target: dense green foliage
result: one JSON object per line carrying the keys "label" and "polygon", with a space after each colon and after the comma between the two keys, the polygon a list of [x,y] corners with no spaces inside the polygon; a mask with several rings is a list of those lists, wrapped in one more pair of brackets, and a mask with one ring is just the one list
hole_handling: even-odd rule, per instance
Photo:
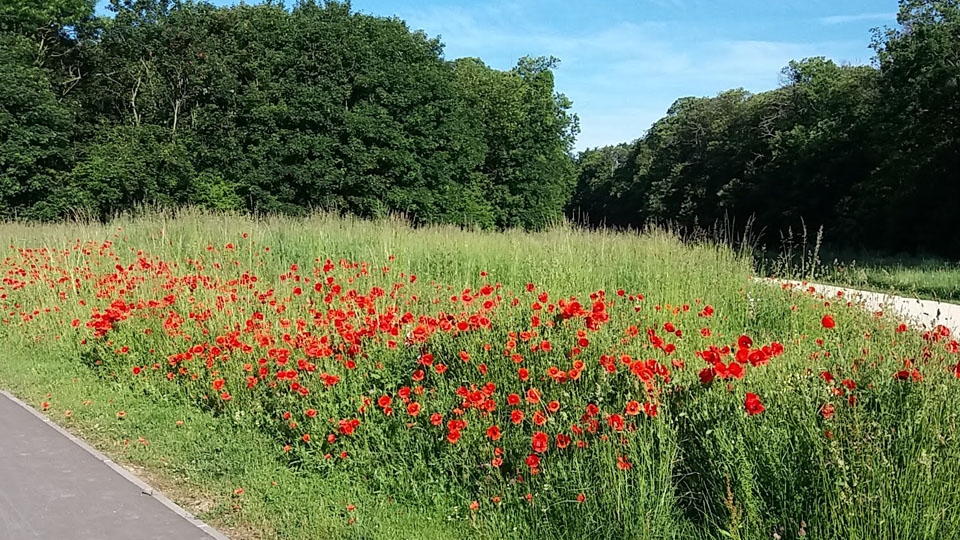
{"label": "dense green foliage", "polygon": [[440,41],[410,30],[403,21],[353,13],[347,3],[302,1],[290,10],[274,3],[219,8],[209,4],[163,0],[111,0],[112,17],[93,18],[93,1],[74,0],[38,10],[31,2],[17,2],[0,10],[0,214],[50,219],[76,212],[102,217],[141,204],[195,204],[212,208],[301,213],[314,207],[372,217],[400,211],[419,223],[437,222],[539,228],[559,218],[575,183],[575,168],[570,152],[577,127],[568,99],[553,90],[554,59],[521,59],[514,70],[496,71],[473,59],[445,61]]}
{"label": "dense green foliage", "polygon": [[783,70],[782,87],[755,95],[738,88],[711,98],[680,98],[644,136],[630,144],[593,149],[580,155],[580,179],[570,210],[594,222],[618,225],[671,222],[690,227],[728,221],[742,225],[752,216],[758,228],[775,231],[825,226],[827,242],[891,250],[920,250],[952,255],[960,254],[960,215],[955,211],[960,194],[960,4],[956,0],[901,0],[898,28],[875,32],[876,66],[840,66],[821,57],[795,61]]}
{"label": "dense green foliage", "polygon": [[618,226],[668,223],[691,227],[752,222],[773,244],[788,230],[825,228],[828,244],[886,251],[920,251],[955,256],[960,252],[960,215],[955,210],[960,191],[960,0],[901,0],[898,26],[874,32],[874,66],[842,66],[821,57],[793,61],[783,70],[782,87],[755,95],[740,88],[707,98],[682,97],[638,141],[571,154],[579,124],[568,99],[554,90],[554,58],[523,58],[509,71],[495,70],[472,58],[445,60],[441,43],[395,19],[352,13],[349,3],[302,0],[290,9],[273,2],[229,7],[171,0],[110,0],[111,17],[94,17],[93,0],[61,0],[41,3],[18,0],[0,6],[0,217],[55,219],[77,213],[102,218],[143,204],[298,214],[315,208],[370,217],[403,212],[415,223],[451,223],[475,226],[541,228],[567,214],[581,221]]}

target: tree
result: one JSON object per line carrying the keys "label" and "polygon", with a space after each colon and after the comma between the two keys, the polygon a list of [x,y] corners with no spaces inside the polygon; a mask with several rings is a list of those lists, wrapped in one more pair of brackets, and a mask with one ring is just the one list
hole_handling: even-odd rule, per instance
{"label": "tree", "polygon": [[[85,147],[77,164],[67,177],[64,185],[54,193],[48,205],[63,212],[81,210],[100,216],[111,216],[121,211],[144,205],[155,205],[174,207],[190,202],[197,195],[196,176],[187,143],[181,139],[173,139],[171,129],[153,125],[127,126],[120,125],[107,130],[93,143]],[[204,177],[206,195],[216,191],[215,179]],[[220,201],[206,201],[208,206],[223,207]]]}
{"label": "tree", "polygon": [[58,176],[68,168],[72,158],[71,135],[73,118],[70,109],[58,100],[49,76],[37,63],[35,43],[27,37],[10,33],[0,33],[0,216],[31,215],[32,205],[48,195]]}
{"label": "tree", "polygon": [[636,144],[622,143],[618,145],[589,149],[580,153],[577,158],[578,180],[567,211],[577,221],[589,223],[594,216],[602,216],[603,222],[612,225],[629,224],[628,212],[630,207],[635,206],[630,201],[632,193],[631,189],[634,176],[635,168],[629,167],[631,160],[636,161],[635,148]]}
{"label": "tree", "polygon": [[944,253],[960,253],[960,240],[954,232],[960,223],[955,203],[960,199],[960,43],[960,3],[956,0],[901,0],[898,18],[900,27],[876,32],[874,42],[881,74],[879,129],[886,134],[882,152],[885,157],[878,170],[876,181],[861,191],[867,198],[864,204],[873,216],[873,228],[888,241],[901,246],[912,245],[927,250]]}
{"label": "tree", "polygon": [[558,60],[551,58],[522,58],[510,72],[493,71],[478,59],[466,58],[453,62],[458,88],[471,113],[471,120],[483,136],[484,156],[479,171],[493,205],[496,224],[501,227],[542,228],[561,218],[575,186],[576,172],[571,153],[573,143],[579,128],[576,116],[569,113],[571,102],[563,95],[554,92],[553,72]]}

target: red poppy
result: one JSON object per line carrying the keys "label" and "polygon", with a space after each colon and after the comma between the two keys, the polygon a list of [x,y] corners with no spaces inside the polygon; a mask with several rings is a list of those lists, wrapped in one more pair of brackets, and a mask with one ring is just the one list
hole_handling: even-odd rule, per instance
{"label": "red poppy", "polygon": [[742,379],[745,373],[744,369],[740,363],[735,362],[731,362],[727,367],[727,374],[737,379]]}
{"label": "red poppy", "polygon": [[748,414],[752,416],[762,412],[766,409],[761,402],[758,395],[748,392],[745,399],[745,408]]}
{"label": "red poppy", "polygon": [[549,438],[546,433],[540,432],[534,432],[532,439],[532,445],[533,451],[537,453],[541,453],[545,452],[548,448],[549,442]]}
{"label": "red poppy", "polygon": [[647,415],[651,417],[656,417],[658,410],[658,405],[648,402],[644,402],[644,410]]}
{"label": "red poppy", "polygon": [[461,434],[459,430],[453,430],[448,433],[447,438],[448,442],[452,444],[456,444],[459,440],[461,438]]}
{"label": "red poppy", "polygon": [[834,328],[836,324],[834,318],[828,314],[823,316],[821,323],[823,327],[829,329]]}
{"label": "red poppy", "polygon": [[501,432],[498,426],[494,425],[487,429],[486,433],[487,437],[494,441],[499,440],[501,436]]}
{"label": "red poppy", "polygon": [[828,403],[821,407],[820,412],[824,419],[830,419],[835,412],[835,408],[834,405]]}

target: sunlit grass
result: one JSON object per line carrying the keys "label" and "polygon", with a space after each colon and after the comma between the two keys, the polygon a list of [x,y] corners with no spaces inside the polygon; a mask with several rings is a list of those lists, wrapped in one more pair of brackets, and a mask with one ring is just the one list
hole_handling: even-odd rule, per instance
{"label": "sunlit grass", "polygon": [[915,296],[921,298],[956,303],[960,303],[960,264],[937,259],[923,260],[877,259],[868,259],[862,262],[852,262],[848,264],[836,263],[825,266],[823,273],[825,280],[833,283],[905,296]]}
{"label": "sunlit grass", "polygon": [[[120,460],[144,467],[196,512],[240,538],[586,538],[941,538],[960,533],[958,409],[957,350],[952,338],[895,331],[897,322],[849,307],[842,301],[791,293],[750,280],[754,261],[714,243],[685,244],[663,230],[636,234],[557,228],[544,232],[477,232],[450,227],[412,228],[398,220],[371,222],[328,216],[262,219],[188,212],[117,220],[108,224],[0,225],[0,247],[5,248],[0,386],[9,388]],[[268,348],[284,347],[284,333],[342,338],[327,322],[327,308],[358,311],[333,318],[359,327],[396,309],[430,317],[479,311],[490,317],[490,329],[435,334],[422,344],[408,343],[413,322],[391,337],[384,328],[364,342],[357,357],[308,356],[318,369],[298,373],[310,396],[266,389],[273,372],[252,389],[243,384]],[[165,377],[169,357],[233,331],[248,342],[257,311],[273,344],[219,358],[212,369],[188,362],[190,376]],[[710,367],[701,351],[737,344],[742,334],[751,337],[750,350],[782,343],[784,353],[745,364],[745,376],[702,384],[700,372]],[[95,306],[102,310],[119,297],[128,303],[161,299],[175,297],[162,309],[134,311],[98,339],[86,325]],[[398,394],[427,350],[448,370],[426,369],[421,416],[409,416]],[[589,312],[597,297],[608,303],[609,320],[590,329],[584,318],[557,319],[545,306],[575,296]],[[495,411],[462,411],[458,388],[495,382]],[[539,426],[529,421],[544,405],[508,405],[507,394],[536,388],[560,406]],[[670,373],[645,383],[621,358],[655,361]],[[325,443],[333,419],[360,418],[357,432]],[[339,300],[353,287],[361,295],[380,287],[386,294],[360,310],[353,300]],[[599,406],[597,434],[576,435],[588,404]],[[584,363],[578,378],[556,383],[547,376],[553,366],[568,369],[578,360]],[[312,282],[328,275],[344,288],[327,302]],[[469,421],[458,441],[449,443],[446,422],[457,417]],[[658,406],[656,416],[624,414],[629,401]],[[757,393],[766,410],[753,416],[745,412],[745,393]],[[185,331],[167,332],[167,311],[180,313]],[[548,433],[549,450],[531,451],[531,434]],[[585,442],[560,449],[554,439],[558,432]],[[369,262],[365,270],[340,268],[339,260]],[[230,284],[248,272],[259,277],[255,285]],[[503,468],[490,467],[495,447],[503,448]],[[393,397],[390,416],[375,401],[380,395]],[[623,415],[631,429],[614,430],[613,414]],[[513,425],[510,409],[526,410],[526,421]],[[528,453],[543,459],[536,471],[523,462]],[[495,423],[504,433],[495,443],[485,433]],[[507,332],[537,332],[537,338],[526,342]],[[320,371],[340,378],[324,390]],[[530,350],[540,339],[552,342],[552,350]],[[521,361],[503,352],[515,340]],[[495,306],[480,311],[479,302],[499,296]],[[834,316],[837,328],[824,329],[821,318]],[[433,412],[444,414],[443,425],[430,425]],[[654,344],[650,331],[676,350]],[[529,382],[518,378],[518,368],[529,369]],[[604,356],[620,367],[608,373]],[[542,310],[530,307],[547,293]]]}

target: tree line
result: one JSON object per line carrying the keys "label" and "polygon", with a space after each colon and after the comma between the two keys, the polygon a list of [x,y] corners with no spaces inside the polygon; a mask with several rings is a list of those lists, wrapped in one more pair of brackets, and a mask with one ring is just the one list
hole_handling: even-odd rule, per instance
{"label": "tree line", "polygon": [[524,57],[510,70],[495,70],[476,58],[445,59],[441,42],[399,20],[353,12],[348,2],[301,0],[289,9],[277,2],[221,7],[190,0],[110,0],[107,18],[94,15],[95,0],[8,0],[0,5],[0,217],[50,220],[79,213],[102,218],[139,205],[195,205],[216,209],[295,213],[319,209],[373,217],[402,212],[416,223],[452,223],[491,228],[542,228],[566,216],[596,225],[625,226],[666,223],[689,227],[752,221],[769,236],[790,229],[824,227],[829,243],[886,250],[919,250],[949,255],[960,252],[960,0],[901,0],[897,27],[873,31],[874,65],[847,67],[819,57],[791,62],[783,71],[781,88],[754,94],[738,88],[707,98],[684,97],[636,141],[572,153],[579,124],[570,101],[553,86],[557,59]]}
{"label": "tree line", "polygon": [[78,211],[99,218],[142,204],[295,213],[319,209],[371,217],[401,212],[417,223],[447,222],[492,227],[539,228],[562,218],[577,177],[571,149],[578,129],[568,98],[554,91],[554,58],[523,58],[509,71],[494,70],[477,59],[444,60],[440,41],[408,28],[402,20],[354,13],[348,3],[302,0],[289,9],[276,2],[220,8],[204,2],[161,0],[110,0],[108,17],[95,17],[93,0],[7,0],[0,9],[0,216],[52,220]]}
{"label": "tree line", "polygon": [[823,226],[827,241],[834,246],[933,253],[960,257],[960,3],[956,0],[904,0],[899,3],[898,27],[874,30],[872,44],[876,56],[873,66],[845,66],[820,57],[791,62],[782,72],[781,88],[754,94],[738,88],[709,98],[680,98],[643,136],[632,142],[585,151],[578,156],[579,180],[569,210],[591,223],[624,226],[664,221],[686,227],[731,223],[743,225],[750,219],[768,235]]}

